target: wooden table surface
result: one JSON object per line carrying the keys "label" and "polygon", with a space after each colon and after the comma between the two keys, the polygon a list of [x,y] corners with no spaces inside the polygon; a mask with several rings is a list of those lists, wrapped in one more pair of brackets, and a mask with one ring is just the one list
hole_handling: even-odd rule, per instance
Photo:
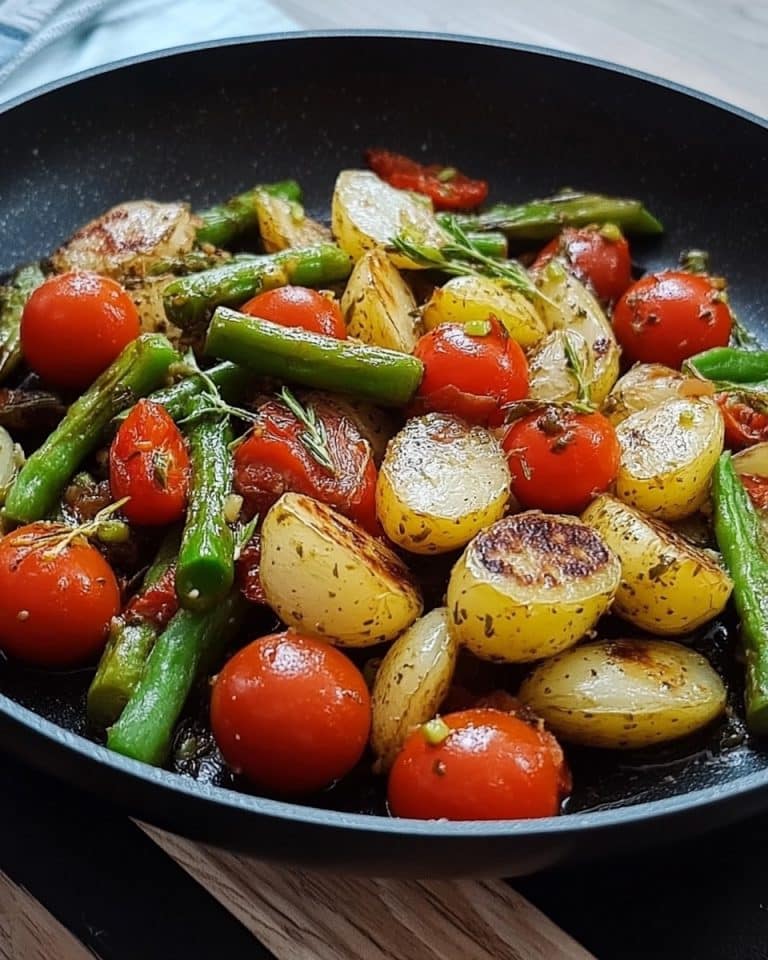
{"label": "wooden table surface", "polygon": [[[502,881],[411,882],[365,881],[297,873],[208,848],[148,827],[139,830],[120,815],[8,763],[0,775],[0,873],[0,958],[11,960],[120,960],[207,956],[321,960],[363,958],[374,960],[586,960],[595,954],[602,959],[695,956],[701,960],[768,956],[768,886],[755,836],[766,837],[763,849],[768,857],[768,819],[759,820],[707,842],[672,849],[661,862],[649,857],[521,881],[513,889]],[[323,3],[281,0],[272,4],[303,29],[362,28],[410,29],[490,36],[568,50],[618,62],[696,88],[764,116],[768,114],[768,3],[731,0],[549,0],[475,0],[471,3],[436,0],[410,5],[373,3],[369,0],[327,0]],[[708,921],[726,900],[727,918],[710,931]],[[710,887],[728,877],[728,890],[712,900]]]}

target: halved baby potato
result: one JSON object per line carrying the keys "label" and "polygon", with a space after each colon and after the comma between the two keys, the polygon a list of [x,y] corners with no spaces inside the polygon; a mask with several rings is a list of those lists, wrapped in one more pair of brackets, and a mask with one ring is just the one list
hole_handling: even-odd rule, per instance
{"label": "halved baby potato", "polygon": [[548,334],[533,350],[528,356],[529,380],[529,394],[532,399],[553,402],[563,402],[576,401],[579,396],[579,385],[570,362],[566,346],[566,338],[570,346],[570,350],[577,359],[584,373],[587,384],[593,382],[594,359],[588,344],[580,333],[569,330],[555,330]]}
{"label": "halved baby potato", "polygon": [[268,253],[280,251],[289,248],[307,246],[329,241],[332,233],[326,226],[306,216],[303,207],[299,204],[261,190],[256,195],[255,205],[260,235],[265,249]]}
{"label": "halved baby potato", "polygon": [[723,448],[724,429],[722,417],[716,403],[707,397],[667,400],[655,407],[638,411],[621,422],[616,429],[621,449],[621,462],[615,486],[616,496],[622,501],[648,514],[664,520],[681,519],[697,511],[707,498],[711,474]]}
{"label": "halved baby potato", "polygon": [[596,498],[583,514],[582,521],[595,528],[620,560],[622,572],[612,609],[615,613],[644,630],[661,635],[680,635],[704,624],[722,612],[732,592],[732,581],[711,552],[694,546],[662,523],[640,513],[606,493]]}
{"label": "halved baby potato", "polygon": [[679,399],[682,395],[681,384],[694,381],[680,372],[661,364],[653,363],[646,364],[638,363],[631,367],[616,383],[603,404],[602,412],[616,426],[633,413],[656,406],[668,399]]}
{"label": "halved baby potato", "polygon": [[444,552],[462,547],[478,532],[503,516],[509,495],[510,475],[506,457],[497,439],[483,427],[470,425],[459,418],[448,414],[431,413],[423,416],[410,418],[404,427],[391,441],[379,471],[376,493],[377,513],[386,534],[397,545],[412,552],[423,554]]}
{"label": "halved baby potato", "polygon": [[376,767],[381,773],[388,770],[412,728],[433,718],[447,694],[453,677],[458,651],[458,643],[449,630],[449,617],[447,608],[441,607],[433,610],[413,623],[391,646],[384,657],[377,672],[372,693],[372,714],[371,745],[377,757]]}
{"label": "halved baby potato", "polygon": [[[346,170],[338,174],[332,200],[332,231],[339,244],[353,259],[358,260],[367,251],[377,247],[387,248],[393,238],[404,231],[419,237],[419,242],[432,247],[440,247],[445,243],[447,236],[435,219],[430,199],[420,198],[410,192],[396,189],[370,171]],[[424,266],[394,252],[388,255],[395,266],[408,269],[418,269]]]}
{"label": "halved baby potato", "polygon": [[708,724],[724,711],[727,694],[722,680],[703,656],[679,644],[663,640],[621,639],[582,644],[539,665],[523,683],[517,696],[538,714],[557,737],[581,745],[614,749],[637,748],[682,737]]}
{"label": "halved baby potato", "polygon": [[382,248],[376,248],[363,255],[357,262],[350,276],[341,301],[341,308],[346,322],[349,335],[366,343],[408,353],[413,351],[421,331],[421,327],[416,302],[408,285]]}
{"label": "halved baby potato", "polygon": [[445,322],[464,323],[487,319],[493,315],[505,327],[510,336],[526,349],[535,345],[546,335],[546,328],[534,305],[521,293],[505,287],[498,280],[476,276],[459,276],[451,279],[442,286],[435,288],[430,298],[423,307],[422,315],[425,328],[429,330]]}
{"label": "halved baby potato", "polygon": [[596,531],[572,516],[529,511],[501,519],[474,537],[451,572],[446,601],[452,618],[452,628],[459,641],[483,659],[507,662],[526,662],[554,655],[577,642],[593,627],[608,608],[619,585],[621,570],[619,560]]}
{"label": "halved baby potato", "polygon": [[285,623],[301,631],[343,646],[362,647],[394,639],[420,615],[422,606],[420,594],[404,564],[392,551],[352,522],[326,505],[303,495],[286,492],[265,515],[261,533],[261,582],[268,603]]}

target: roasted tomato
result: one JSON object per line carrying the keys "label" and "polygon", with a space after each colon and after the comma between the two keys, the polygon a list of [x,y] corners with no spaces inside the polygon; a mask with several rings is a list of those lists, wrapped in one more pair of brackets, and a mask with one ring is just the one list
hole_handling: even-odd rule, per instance
{"label": "roasted tomato", "polygon": [[760,407],[747,395],[729,392],[716,394],[716,399],[722,413],[725,427],[725,443],[731,450],[739,450],[768,440],[768,411]]}
{"label": "roasted tomato", "polygon": [[567,227],[540,252],[533,266],[534,271],[542,267],[554,257],[563,261],[571,272],[582,282],[590,285],[602,303],[613,303],[625,292],[632,282],[629,244],[616,226]]}
{"label": "roasted tomato", "polygon": [[285,286],[259,294],[249,301],[241,308],[242,312],[254,316],[288,327],[299,327],[315,333],[346,340],[346,328],[339,304],[334,300],[313,289],[297,286]]}
{"label": "roasted tomato", "polygon": [[468,178],[454,167],[437,164],[423,165],[405,156],[382,149],[369,149],[366,153],[366,159],[371,169],[380,177],[396,188],[418,192],[430,197],[436,210],[459,210],[475,208],[484,202],[488,194],[488,182]]}

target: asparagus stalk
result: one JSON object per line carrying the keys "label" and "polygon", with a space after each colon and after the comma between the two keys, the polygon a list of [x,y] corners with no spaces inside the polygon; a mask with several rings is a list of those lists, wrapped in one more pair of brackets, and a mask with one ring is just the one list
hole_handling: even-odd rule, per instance
{"label": "asparagus stalk", "polygon": [[508,255],[508,242],[505,234],[499,231],[490,231],[486,232],[469,232],[467,236],[476,249],[481,252],[484,256],[495,259],[505,259]]}
{"label": "asparagus stalk", "polygon": [[248,191],[233,197],[224,203],[201,211],[197,211],[196,215],[203,221],[197,232],[197,241],[202,244],[210,244],[216,247],[226,247],[241,234],[258,226],[256,203],[260,191],[294,202],[300,203],[302,199],[302,190],[295,180],[285,180],[276,183],[259,185]]}
{"label": "asparagus stalk", "polygon": [[311,247],[290,249],[250,260],[235,262],[172,281],[163,290],[163,302],[168,319],[184,330],[205,323],[217,306],[238,306],[261,291],[293,283],[305,286],[321,286],[346,279],[351,271],[353,261],[335,244],[319,244]]}
{"label": "asparagus stalk", "polygon": [[98,446],[103,433],[114,416],[161,385],[171,364],[180,358],[169,341],[161,334],[144,334],[127,346],[113,363],[69,408],[64,418],[38,449],[31,455],[21,470],[9,493],[4,510],[5,518],[12,524],[29,523],[43,518],[54,507],[65,485],[86,456]]}
{"label": "asparagus stalk", "polygon": [[298,328],[288,328],[220,306],[215,312],[210,325],[204,351],[209,355],[236,361],[256,374],[275,377],[307,386],[352,394],[385,406],[403,406],[411,399],[423,376],[423,365],[417,358],[400,352],[320,335]]}
{"label": "asparagus stalk", "polygon": [[21,358],[20,333],[21,319],[24,307],[31,294],[46,279],[37,263],[20,268],[2,292],[0,299],[0,382],[6,379],[18,364]]}

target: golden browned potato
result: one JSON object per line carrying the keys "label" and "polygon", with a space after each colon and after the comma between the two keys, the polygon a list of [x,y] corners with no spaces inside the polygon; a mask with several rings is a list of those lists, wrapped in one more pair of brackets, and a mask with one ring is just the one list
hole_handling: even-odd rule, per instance
{"label": "golden browned potato", "polygon": [[593,356],[587,343],[582,335],[572,330],[555,330],[548,334],[533,350],[528,357],[529,371],[529,396],[540,401],[562,402],[576,401],[579,397],[579,385],[568,357],[566,337],[572,353],[576,357],[588,384],[593,383]]}
{"label": "golden browned potato", "polygon": [[451,684],[457,658],[458,644],[450,632],[448,610],[441,606],[417,620],[391,646],[382,661],[376,676],[372,693],[372,714],[371,745],[377,757],[377,769],[385,773],[390,767],[411,729],[433,718],[445,697]]}
{"label": "golden browned potato", "polygon": [[260,576],[267,601],[285,623],[299,630],[344,646],[367,646],[394,639],[420,615],[422,608],[420,593],[403,562],[380,541],[325,504],[295,493],[285,493],[266,514],[262,527]]}
{"label": "golden browned potato", "polygon": [[421,324],[416,302],[409,287],[382,248],[375,248],[362,256],[357,262],[350,276],[341,301],[341,307],[349,335],[363,342],[411,354],[421,332]]}
{"label": "golden browned potato", "polygon": [[595,528],[620,560],[622,571],[621,580],[614,599],[612,611],[648,632],[663,635],[679,635],[704,624],[723,611],[731,593],[732,581],[710,551],[695,547],[663,524],[634,510],[608,494],[603,494],[595,499],[582,515],[582,521]]}
{"label": "golden browned potato", "polygon": [[655,407],[636,412],[621,422],[616,429],[621,449],[621,461],[614,492],[619,499],[643,512],[664,520],[678,520],[696,512],[707,498],[711,474],[723,448],[724,426],[718,406],[711,398],[668,399]]}
{"label": "golden browned potato", "polygon": [[706,725],[722,713],[725,707],[726,692],[721,679],[705,658],[691,649],[670,641],[621,639],[582,644],[540,664],[524,682],[519,692],[520,699],[540,716],[558,738],[587,746],[615,749],[636,748],[682,737]]}
{"label": "golden browned potato", "polygon": [[379,472],[376,493],[377,513],[387,536],[397,545],[415,553],[439,553],[463,547],[476,533],[503,515],[509,496],[510,475],[506,457],[496,437],[483,427],[470,425],[458,418],[447,414],[431,413],[423,416],[410,418],[390,443]]}
{"label": "golden browned potato", "polygon": [[600,616],[608,609],[620,582],[620,563],[615,555],[595,530],[571,516],[529,511],[497,521],[473,538],[452,571],[447,590],[447,604],[452,620],[452,628],[460,642],[482,659],[510,662],[530,661],[553,655],[574,644],[595,626]]}
{"label": "golden browned potato", "polygon": [[629,369],[616,383],[603,404],[602,411],[615,426],[635,412],[657,406],[664,400],[681,398],[681,385],[692,380],[678,371],[660,364],[642,364],[638,363]]}
{"label": "golden browned potato", "polygon": [[329,241],[332,237],[329,229],[306,215],[301,205],[278,196],[274,196],[263,190],[257,192],[255,204],[260,234],[265,250],[271,253],[294,247],[308,246]]}

